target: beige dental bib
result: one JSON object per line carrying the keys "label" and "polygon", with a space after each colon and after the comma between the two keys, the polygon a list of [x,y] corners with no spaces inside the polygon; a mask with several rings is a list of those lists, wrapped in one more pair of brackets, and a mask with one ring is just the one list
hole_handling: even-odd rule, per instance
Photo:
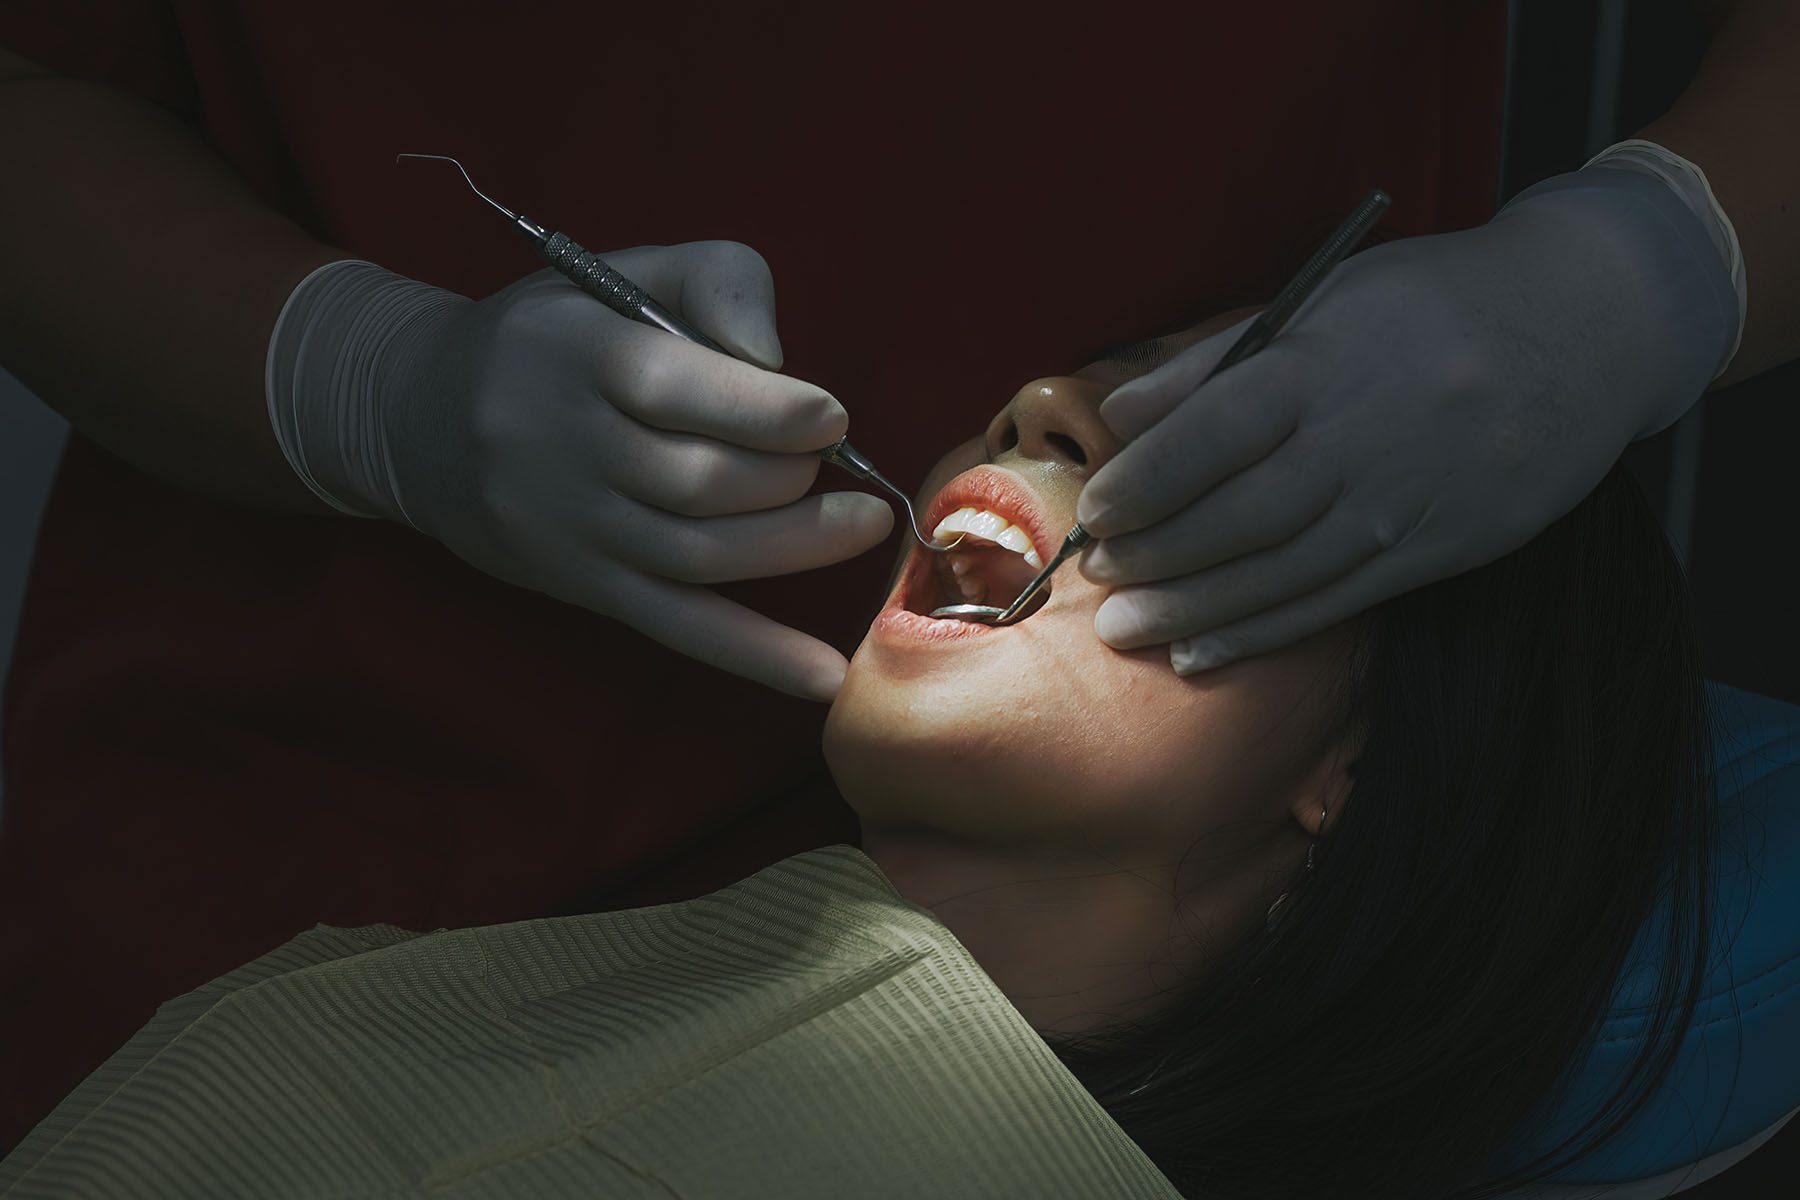
{"label": "beige dental bib", "polygon": [[9,1197],[164,1195],[538,1197],[905,1197],[1178,1198],[1178,1193],[1077,1083],[955,938],[929,911],[906,902],[862,851],[840,844],[790,857],[716,893],[673,905],[417,935],[390,927],[315,929],[205,987],[170,1002],[0,1164],[0,1192]]}

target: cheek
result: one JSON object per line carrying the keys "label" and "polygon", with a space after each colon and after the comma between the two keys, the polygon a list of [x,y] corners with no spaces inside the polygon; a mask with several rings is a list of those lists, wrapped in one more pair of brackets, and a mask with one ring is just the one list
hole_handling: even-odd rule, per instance
{"label": "cheek", "polygon": [[1034,681],[1038,686],[1011,690],[1001,710],[974,699],[985,690],[958,678],[915,680],[907,688],[853,668],[826,722],[824,749],[839,789],[864,821],[874,825],[933,830],[978,843],[1012,844],[1049,838],[1139,851],[1186,834],[1220,808],[1220,798],[1243,796],[1229,715],[1212,690],[1172,675],[1164,648],[1148,648],[1126,654],[1105,651],[1107,658],[1076,679]]}
{"label": "cheek", "polygon": [[1008,759],[1016,774],[1042,779],[1036,815],[1043,823],[1081,832],[1098,843],[1143,844],[1146,837],[1175,837],[1207,822],[1238,793],[1240,739],[1234,730],[1229,696],[1209,684],[1181,679],[1169,671],[1165,646],[1108,655],[1099,667],[1039,702],[1018,729]]}
{"label": "cheek", "polygon": [[1066,715],[1011,701],[1002,712],[974,700],[966,680],[916,680],[901,688],[880,676],[853,667],[827,718],[823,743],[826,760],[840,791],[865,824],[901,830],[929,830],[980,844],[1014,844],[1040,837],[1094,803],[1087,784],[1068,779],[1055,757],[1045,757],[1043,744],[1067,726]]}
{"label": "cheek", "polygon": [[1154,857],[1227,825],[1280,819],[1312,763],[1324,726],[1319,657],[1307,649],[1253,659],[1183,680],[1169,671],[1166,646],[1123,653],[1107,651],[1084,670],[1009,689],[1003,711],[976,702],[966,679],[918,679],[903,687],[854,667],[826,722],[825,754],[842,793],[866,823],[902,829],[926,829],[978,843],[1015,845],[1033,841],[1075,842],[1106,853]]}

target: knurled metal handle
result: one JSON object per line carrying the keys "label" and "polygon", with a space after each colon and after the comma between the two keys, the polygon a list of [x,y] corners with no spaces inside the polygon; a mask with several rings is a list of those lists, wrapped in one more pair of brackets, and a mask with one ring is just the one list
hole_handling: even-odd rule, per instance
{"label": "knurled metal handle", "polygon": [[649,293],[559,231],[544,237],[539,249],[550,264],[577,286],[621,315],[653,326],[718,353],[730,355],[729,351],[711,338],[695,329],[655,300]]}
{"label": "knurled metal handle", "polygon": [[632,317],[654,301],[648,293],[607,264],[598,255],[586,250],[563,233],[557,232],[550,235],[542,245],[541,251],[546,260],[579,287],[622,315]]}

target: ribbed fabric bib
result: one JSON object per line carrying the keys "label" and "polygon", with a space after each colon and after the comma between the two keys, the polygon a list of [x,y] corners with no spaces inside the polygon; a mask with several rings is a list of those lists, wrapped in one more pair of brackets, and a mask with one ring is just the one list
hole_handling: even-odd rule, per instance
{"label": "ribbed fabric bib", "polygon": [[928,910],[903,900],[866,854],[837,844],[787,858],[730,887],[680,904],[419,934],[386,925],[344,930],[321,925],[209,985],[169,1002],[0,1164],[0,1193],[8,1197],[137,1196],[616,1198],[896,1197],[1174,1198],[1180,1195],[1072,1077],[959,942]]}

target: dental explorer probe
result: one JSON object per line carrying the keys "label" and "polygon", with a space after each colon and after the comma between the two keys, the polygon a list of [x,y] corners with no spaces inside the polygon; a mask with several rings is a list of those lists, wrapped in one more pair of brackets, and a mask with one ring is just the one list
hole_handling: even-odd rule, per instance
{"label": "dental explorer probe", "polygon": [[[1217,374],[1263,349],[1311,294],[1326,275],[1361,240],[1392,201],[1380,188],[1373,190],[1304,265],[1269,306],[1260,313],[1195,388],[1202,386]],[[1054,556],[1005,609],[986,605],[960,604],[933,609],[931,616],[1001,625],[1015,618],[1061,564],[1092,540],[1093,536],[1077,521]]]}
{"label": "dental explorer probe", "polygon": [[[637,285],[563,233],[550,231],[522,214],[515,213],[480,191],[457,159],[443,155],[403,152],[395,157],[442,160],[454,164],[475,194],[508,218],[550,264],[574,284],[621,315],[651,325],[720,354],[736,357],[708,336],[691,327]],[[956,547],[966,535],[960,535],[955,542],[940,545],[920,533],[910,497],[882,474],[845,438],[816,453],[823,461],[842,468],[860,480],[871,481],[895,495],[905,507],[914,537],[929,550],[944,553]]]}

